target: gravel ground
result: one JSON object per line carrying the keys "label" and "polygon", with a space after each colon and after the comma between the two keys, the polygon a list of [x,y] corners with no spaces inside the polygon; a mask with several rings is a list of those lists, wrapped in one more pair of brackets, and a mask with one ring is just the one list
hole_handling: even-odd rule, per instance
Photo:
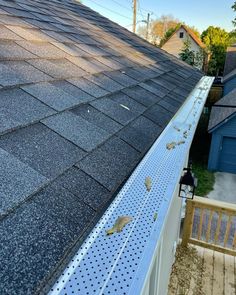
{"label": "gravel ground", "polygon": [[202,259],[198,256],[198,252],[194,247],[190,246],[184,247],[180,244],[177,248],[176,255],[175,254],[176,260],[172,267],[172,271],[170,279],[168,295],[176,294],[177,295],[186,295],[191,293],[193,295],[207,295],[203,291],[202,281],[202,277],[204,274],[205,269],[204,268]]}

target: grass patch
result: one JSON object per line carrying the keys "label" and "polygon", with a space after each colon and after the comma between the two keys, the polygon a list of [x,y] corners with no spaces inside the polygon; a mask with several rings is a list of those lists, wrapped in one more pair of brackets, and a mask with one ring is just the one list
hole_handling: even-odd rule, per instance
{"label": "grass patch", "polygon": [[206,196],[209,192],[213,190],[213,188],[215,181],[215,174],[207,170],[207,167],[201,163],[195,163],[197,162],[193,163],[193,170],[194,174],[198,179],[198,185],[196,189],[195,194],[199,196]]}
{"label": "grass patch", "polygon": [[207,170],[208,157],[209,153],[211,139],[210,135],[207,131],[209,116],[203,113],[202,115],[197,128],[190,152],[190,158],[193,164],[193,171],[195,175],[198,179],[198,185],[195,194],[201,196],[206,196],[212,189],[213,191],[213,187],[215,180],[215,174]]}

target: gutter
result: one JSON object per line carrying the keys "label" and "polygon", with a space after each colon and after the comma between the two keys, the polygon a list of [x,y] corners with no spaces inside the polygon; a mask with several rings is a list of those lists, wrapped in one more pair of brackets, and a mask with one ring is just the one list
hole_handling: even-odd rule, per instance
{"label": "gutter", "polygon": [[[199,120],[214,78],[204,76],[189,95],[185,102],[161,134],[130,177],[102,217],[50,291],[49,295],[75,294],[80,295],[107,294],[116,295],[137,295],[142,293],[154,254],[162,233],[168,211],[175,194],[195,132]],[[118,216],[124,215],[132,216],[133,220],[127,225],[121,233],[107,236],[105,231],[113,226]],[[146,189],[144,183],[147,176],[152,178],[152,186],[149,193]],[[167,149],[167,145],[173,142],[179,143],[172,149]],[[156,212],[158,217],[155,221],[153,217]]]}

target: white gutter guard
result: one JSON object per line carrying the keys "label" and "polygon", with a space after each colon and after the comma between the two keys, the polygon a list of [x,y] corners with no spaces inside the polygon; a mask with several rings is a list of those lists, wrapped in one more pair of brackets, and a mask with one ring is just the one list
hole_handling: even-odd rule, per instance
{"label": "white gutter guard", "polygon": [[[200,80],[195,88],[190,94],[183,105],[170,122],[140,163],[79,250],[51,290],[48,295],[67,295],[71,294],[82,295],[104,294],[119,295],[134,295],[143,294],[144,284],[152,262],[155,249],[159,241],[169,207],[180,179],[199,119],[214,78],[205,76]],[[134,220],[124,227],[123,232],[107,236],[105,231],[112,227],[118,216],[130,215]],[[152,186],[149,193],[144,184],[147,176],[152,178]],[[175,148],[167,149],[174,146],[177,142]]]}

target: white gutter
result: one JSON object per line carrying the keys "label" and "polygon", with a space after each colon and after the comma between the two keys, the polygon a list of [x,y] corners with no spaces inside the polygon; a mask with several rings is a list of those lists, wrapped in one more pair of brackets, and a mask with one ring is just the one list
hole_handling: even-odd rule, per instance
{"label": "white gutter", "polygon": [[[86,240],[53,287],[49,295],[67,294],[88,295],[99,294],[124,295],[137,295],[142,293],[153,258],[154,252],[158,244],[166,220],[166,216],[178,184],[193,138],[197,125],[214,78],[204,76],[190,94],[183,105],[169,123],[163,132],[140,163]],[[132,216],[133,220],[127,225],[121,233],[107,236],[105,231],[112,227],[117,217],[124,215]],[[147,176],[152,178],[152,190],[148,193],[144,183]],[[172,142],[178,143],[185,141],[169,151],[166,145]],[[155,212],[158,217],[154,220]]]}

